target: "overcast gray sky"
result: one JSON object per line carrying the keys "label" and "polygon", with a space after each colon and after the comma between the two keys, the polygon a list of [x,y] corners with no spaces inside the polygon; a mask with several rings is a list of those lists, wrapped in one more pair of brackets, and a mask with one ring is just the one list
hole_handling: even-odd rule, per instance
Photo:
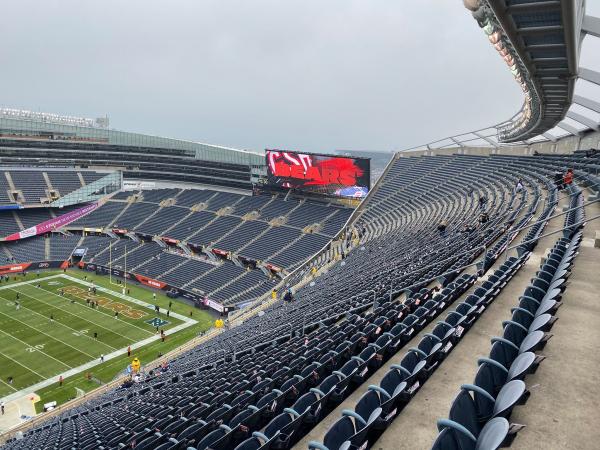
{"label": "overcast gray sky", "polygon": [[0,60],[1,106],[93,117],[108,115],[114,128],[256,150],[272,147],[321,151],[340,149],[399,150],[456,133],[490,125],[512,116],[520,107],[522,96],[507,67],[459,0],[112,0],[92,1],[70,0],[14,0],[0,5]]}

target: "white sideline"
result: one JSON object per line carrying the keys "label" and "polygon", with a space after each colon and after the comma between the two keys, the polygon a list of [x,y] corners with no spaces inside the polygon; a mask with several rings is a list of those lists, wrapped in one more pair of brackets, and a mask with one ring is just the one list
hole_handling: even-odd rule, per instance
{"label": "white sideline", "polygon": [[[1,398],[0,401],[7,403],[18,399],[28,394],[57,383],[58,378],[61,376],[65,379],[101,364],[102,364],[98,358],[61,373],[56,374],[52,377]],[[64,278],[76,283],[82,284],[86,286],[95,286],[97,290],[150,309],[154,311],[154,306],[134,298],[71,276],[66,274],[58,274],[27,281],[0,286],[0,290],[10,289],[27,284],[35,283],[41,280],[46,280],[56,278]],[[169,334],[173,334],[199,322],[195,320],[177,313],[171,312],[170,316],[174,317],[184,322],[168,330]],[[130,345],[132,350],[140,348],[156,340],[160,339],[160,335],[154,335]],[[127,347],[112,352],[104,356],[105,362],[127,353]]]}

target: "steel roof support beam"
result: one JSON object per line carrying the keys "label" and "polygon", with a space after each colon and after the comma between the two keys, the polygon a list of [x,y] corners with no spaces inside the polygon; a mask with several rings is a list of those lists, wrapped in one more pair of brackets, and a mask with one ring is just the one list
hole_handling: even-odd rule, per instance
{"label": "steel roof support beam", "polygon": [[573,100],[573,102],[584,107],[594,111],[598,113],[600,113],[600,102],[599,102],[582,97],[578,95],[574,95]]}
{"label": "steel roof support beam", "polygon": [[580,67],[579,70],[579,78],[580,78],[597,85],[600,85],[600,73],[593,70],[582,67]]}
{"label": "steel roof support beam", "polygon": [[517,28],[517,32],[522,35],[543,34],[554,32],[563,31],[563,25],[549,25],[547,26],[537,26]]}
{"label": "steel roof support beam", "polygon": [[580,132],[580,131],[564,122],[561,122],[557,124],[557,128],[558,127],[570,133],[575,136],[578,136]]}
{"label": "steel roof support beam", "polygon": [[600,18],[592,16],[586,15],[583,20],[582,27],[583,32],[591,35],[596,37],[600,37]]}
{"label": "steel roof support beam", "polygon": [[542,11],[545,12],[549,10],[560,10],[561,5],[559,0],[549,0],[545,1],[541,1],[529,3],[525,3],[515,4],[508,6],[507,11],[509,14],[530,13],[538,13]]}
{"label": "steel roof support beam", "polygon": [[498,147],[498,144],[488,137],[485,136],[477,132],[474,132],[473,134],[486,141],[496,148]]}
{"label": "steel roof support beam", "polygon": [[450,137],[450,140],[457,144],[460,148],[464,147],[463,143],[459,141],[453,137]]}
{"label": "steel roof support beam", "polygon": [[569,111],[566,116],[567,117],[596,131],[600,130],[599,129],[599,124],[588,118],[580,114],[570,111]]}

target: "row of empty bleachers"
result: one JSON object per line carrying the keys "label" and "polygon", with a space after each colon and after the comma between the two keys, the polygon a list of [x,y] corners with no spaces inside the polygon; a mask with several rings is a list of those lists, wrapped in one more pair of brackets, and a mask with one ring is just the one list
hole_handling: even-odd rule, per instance
{"label": "row of empty bleachers", "polygon": [[249,220],[242,223],[234,233],[231,233],[214,243],[215,247],[229,250],[235,252],[248,243],[251,236],[258,236],[266,230],[269,226],[266,222],[256,221]]}
{"label": "row of empty bleachers", "polygon": [[3,244],[12,255],[16,262],[33,262],[44,261],[47,259],[45,255],[45,238],[41,236],[37,236],[31,238],[19,240],[12,242]]}
{"label": "row of empty bleachers", "polygon": [[62,196],[79,189],[83,186],[77,172],[67,172],[47,171],[47,175],[51,185],[53,189],[58,191],[58,193]]}
{"label": "row of empty bleachers", "polygon": [[352,210],[347,208],[342,209],[338,208],[335,214],[331,216],[324,222],[322,227],[321,232],[322,233],[329,236],[334,236],[345,224],[348,220],[352,213]]}
{"label": "row of empty bleachers", "polygon": [[113,266],[116,265],[126,267],[128,271],[135,267],[139,266],[144,263],[162,253],[162,247],[158,244],[154,242],[145,242],[141,241],[137,246],[129,248],[127,253],[119,258],[113,258]]}
{"label": "row of empty bleachers", "polygon": [[56,236],[49,240],[50,248],[50,260],[55,261],[63,261],[68,260],[73,250],[76,248],[77,244],[81,238],[81,236],[75,235],[59,235],[61,236]]}
{"label": "row of empty bleachers", "polygon": [[225,302],[234,297],[242,292],[255,286],[259,283],[268,280],[265,274],[258,270],[248,270],[244,273],[232,283],[219,289],[215,293],[214,291],[209,295],[213,299],[223,301]]}
{"label": "row of empty bleachers", "polygon": [[181,220],[190,213],[190,210],[183,208],[172,206],[160,209],[155,215],[135,228],[136,231],[151,235],[162,235],[163,232]]}
{"label": "row of empty bleachers", "polygon": [[234,213],[239,216],[243,216],[249,213],[254,211],[258,211],[268,203],[271,199],[270,197],[262,196],[244,196],[236,203],[234,209]]}
{"label": "row of empty bleachers", "polygon": [[272,227],[255,241],[239,250],[240,255],[257,260],[265,260],[271,255],[279,251],[296,239],[300,237],[302,233],[297,229],[285,226],[281,226],[277,227]]}
{"label": "row of empty bleachers", "polygon": [[113,226],[117,228],[121,228],[129,230],[133,230],[137,225],[144,221],[159,208],[156,204],[139,202],[131,204],[129,206],[122,215],[118,217]]}
{"label": "row of empty bleachers", "polygon": [[[129,239],[120,239],[116,240],[111,240],[108,246],[102,249],[92,257],[89,261],[98,265],[107,266],[113,261],[115,261],[124,256],[126,252],[130,251],[138,246],[139,244]],[[119,264],[117,268],[124,268],[124,265]]]}
{"label": "row of empty bleachers", "polygon": [[90,184],[102,178],[108,174],[106,173],[97,172],[89,171],[82,171],[80,172],[83,178],[86,185]]}
{"label": "row of empty bleachers", "polygon": [[18,170],[20,171],[11,171],[11,178],[16,189],[21,191],[27,203],[41,203],[41,200],[48,197],[46,191],[49,189],[42,171]]}
{"label": "row of empty bleachers", "polygon": [[0,237],[4,238],[5,237],[16,232],[22,231],[21,229],[16,221],[12,211],[0,211]]}
{"label": "row of empty bleachers", "polygon": [[[463,156],[448,158],[416,158],[408,164],[427,166],[419,175],[395,185],[386,175],[382,185],[389,186],[366,204],[361,226],[368,230],[359,248],[349,252],[344,260],[331,265],[325,273],[294,293],[295,302],[276,301],[266,309],[171,360],[166,376],[150,375],[143,382],[106,392],[25,433],[23,440],[10,442],[6,447],[12,450],[31,448],[153,448],[290,449],[362,384],[379,368],[384,359],[403,347],[410,349],[397,374],[408,379],[399,391],[406,398],[412,394],[403,390],[418,380],[429,361],[420,362],[427,348],[412,349],[413,339],[426,324],[436,321],[446,305],[457,302],[448,319],[454,324],[467,323],[479,309],[457,300],[484,270],[482,247],[491,249],[517,227],[531,220],[545,191],[548,206],[556,207],[555,188],[543,181],[546,168],[492,158],[472,159]],[[361,416],[362,407],[345,415],[351,438],[371,422]],[[438,322],[442,339],[451,339],[457,330],[450,322]],[[489,197],[485,208],[490,221],[478,224],[480,194]],[[359,437],[345,445],[346,438],[330,445],[329,450],[358,447],[362,442]],[[482,262],[479,274],[461,272],[466,263]],[[514,185],[519,176],[526,177],[527,191],[515,194]],[[229,288],[217,278],[212,283],[216,295]],[[441,219],[449,222],[446,231],[436,229]],[[238,272],[227,275],[241,280],[250,275]],[[475,227],[473,232],[464,232],[466,225]],[[215,269],[200,278],[208,279]],[[225,263],[217,269],[229,270]],[[433,299],[437,287],[440,295]]]}
{"label": "row of empty bleachers", "polygon": [[[205,272],[210,269],[209,264],[198,260],[185,258],[179,256],[174,259],[171,265],[164,265],[162,274],[157,274],[161,280],[174,286],[182,286],[188,283]],[[164,271],[165,267],[175,267],[176,265],[180,265],[174,270],[168,271],[166,274]]]}
{"label": "row of empty bleachers", "polygon": [[50,219],[52,218],[52,216],[49,209],[45,208],[33,208],[29,209],[25,209],[19,210],[17,214],[22,223],[24,228],[28,228]]}
{"label": "row of empty bleachers", "polygon": [[185,240],[209,224],[217,216],[213,213],[208,211],[197,211],[199,212],[194,212],[182,220],[165,234],[172,239]]}
{"label": "row of empty bleachers", "polygon": [[[83,186],[79,177],[80,173],[86,183],[94,182],[107,174],[90,171],[46,170],[18,169],[6,167],[7,168],[0,168],[0,204],[15,204],[14,199],[10,197],[8,193],[11,189],[5,174],[7,171],[12,181],[15,189],[22,192],[26,203],[35,204],[41,203],[41,199],[48,199],[47,191],[52,187],[60,196],[64,196],[74,191],[79,189]],[[50,184],[49,186],[44,175],[48,177]]]}
{"label": "row of empty bleachers", "polygon": [[166,188],[164,189],[160,189],[143,191],[143,201],[151,203],[160,203],[160,202],[170,198],[174,198],[178,193],[179,195],[180,190],[175,188]]}
{"label": "row of empty bleachers", "polygon": [[325,222],[324,219],[336,212],[334,209],[325,206],[308,203],[305,203],[290,213],[286,222],[287,225],[302,228],[312,224]]}
{"label": "row of empty bleachers", "polygon": [[129,205],[122,202],[107,202],[101,206],[101,207],[82,217],[71,223],[70,226],[75,227],[79,227],[102,228],[107,226]]}
{"label": "row of empty bleachers", "polygon": [[9,195],[10,185],[4,173],[4,170],[0,166],[0,205],[15,204],[13,200]]}
{"label": "row of empty bleachers", "polygon": [[112,241],[110,237],[103,235],[89,235],[84,237],[82,242],[79,247],[88,249],[86,251],[85,258],[88,260],[94,257],[98,252],[102,251],[108,247]]}
{"label": "row of empty bleachers", "polygon": [[115,194],[111,196],[111,200],[126,200],[131,196],[138,195],[140,191],[130,190],[122,190],[124,191],[119,191],[115,193]]}
{"label": "row of empty bleachers", "polygon": [[330,238],[317,234],[303,234],[297,242],[295,242],[290,246],[273,257],[267,257],[268,261],[280,267],[291,268],[301,263],[318,252],[320,250],[328,244]]}
{"label": "row of empty bleachers", "polygon": [[299,205],[295,202],[289,201],[285,201],[278,199],[274,199],[264,206],[260,211],[260,215],[263,220],[269,221],[276,218],[287,215],[291,211]]}
{"label": "row of empty bleachers", "polygon": [[[223,262],[221,265],[208,267],[204,275],[188,284],[184,285],[187,289],[196,289],[204,293],[208,293],[218,289],[228,282],[244,273],[246,269],[229,262]],[[208,264],[204,263],[204,265],[209,266]]]}
{"label": "row of empty bleachers", "polygon": [[209,190],[189,189],[185,189],[177,198],[177,205],[185,207],[192,207],[192,206],[207,202],[210,198],[215,196],[218,193],[215,191]]}
{"label": "row of empty bleachers", "polygon": [[229,232],[235,227],[239,225],[242,221],[241,219],[235,216],[220,216],[195,234],[187,239],[187,241],[193,244],[204,245],[210,245]]}
{"label": "row of empty bleachers", "polygon": [[[176,254],[165,252],[161,253],[158,253],[143,264],[139,265],[136,267],[132,266],[135,272],[152,278],[161,278],[161,275],[184,261],[184,258]],[[188,282],[191,278],[187,278]]]}

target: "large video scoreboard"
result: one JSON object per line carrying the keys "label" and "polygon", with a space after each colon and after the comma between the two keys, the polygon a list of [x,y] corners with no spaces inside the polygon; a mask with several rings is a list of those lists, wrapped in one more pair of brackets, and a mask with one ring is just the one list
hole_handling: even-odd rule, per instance
{"label": "large video scoreboard", "polygon": [[347,198],[361,198],[366,196],[370,188],[370,159],[321,154],[301,153],[293,151],[273,149],[266,149],[267,185],[287,189],[293,189],[303,192],[328,196]]}

